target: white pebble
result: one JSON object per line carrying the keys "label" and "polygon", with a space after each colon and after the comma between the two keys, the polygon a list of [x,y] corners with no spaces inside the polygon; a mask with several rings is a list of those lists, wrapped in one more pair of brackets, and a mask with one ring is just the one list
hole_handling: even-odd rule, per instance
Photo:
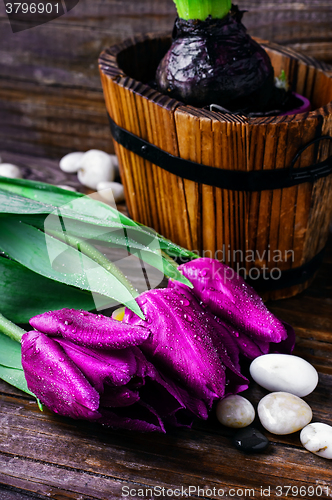
{"label": "white pebble", "polygon": [[261,386],[270,391],[281,391],[288,392],[300,397],[308,395],[316,388],[318,381],[318,374],[315,368],[309,363],[300,357],[286,354],[267,354],[258,357],[250,364],[250,373],[253,379]]}
{"label": "white pebble", "polygon": [[97,185],[102,181],[107,181],[111,182],[114,180],[115,172],[111,156],[103,151],[95,150],[90,150],[84,154],[79,163],[78,176],[79,181],[85,186],[95,190],[97,189]]}
{"label": "white pebble", "polygon": [[15,165],[8,163],[1,163],[0,166],[0,176],[2,176],[12,178],[20,178],[22,177],[20,168]]}
{"label": "white pebble", "polygon": [[58,185],[56,186],[62,189],[75,192],[77,191],[74,187],[66,185]]}
{"label": "white pebble", "polygon": [[309,405],[300,398],[292,394],[284,392],[275,392],[269,394],[260,400],[257,410],[260,420],[264,428],[273,434],[284,435],[293,433],[305,427],[312,420],[312,411]]}
{"label": "white pebble", "polygon": [[328,459],[332,459],[332,426],[322,423],[311,423],[302,429],[300,436],[300,440],[303,446],[309,451],[321,457]]}
{"label": "white pebble", "polygon": [[59,165],[61,170],[67,173],[75,173],[78,171],[79,167],[79,163],[85,153],[83,152],[73,152],[64,156],[60,161]]}
{"label": "white pebble", "polygon": [[120,202],[124,200],[124,189],[122,184],[115,182],[109,182],[103,181],[97,184],[97,190],[101,197],[103,198],[107,201],[111,203],[114,201],[115,203]]}
{"label": "white pebble", "polygon": [[220,423],[228,427],[235,428],[242,428],[246,427],[252,423],[255,417],[255,411],[253,406],[248,400],[241,396],[237,395],[231,395],[222,400],[218,402],[216,409],[216,416]]}

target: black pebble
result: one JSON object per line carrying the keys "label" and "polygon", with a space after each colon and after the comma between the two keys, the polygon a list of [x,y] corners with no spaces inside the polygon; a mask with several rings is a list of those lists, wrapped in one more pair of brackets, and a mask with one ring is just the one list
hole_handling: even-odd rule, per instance
{"label": "black pebble", "polygon": [[247,453],[258,453],[263,452],[267,448],[269,444],[269,440],[258,430],[252,427],[247,427],[238,431],[233,437],[232,441],[235,447],[240,450]]}

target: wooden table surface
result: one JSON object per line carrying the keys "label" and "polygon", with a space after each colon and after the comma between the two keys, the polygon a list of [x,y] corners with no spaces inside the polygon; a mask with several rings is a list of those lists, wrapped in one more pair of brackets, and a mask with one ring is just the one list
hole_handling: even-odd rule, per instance
{"label": "wooden table surface", "polygon": [[[40,412],[34,400],[4,382],[0,382],[0,500],[12,500],[36,498],[88,500],[93,499],[132,498],[176,498],[178,491],[171,492],[166,489],[184,488],[183,499],[191,485],[191,496],[197,498],[332,498],[332,475],[331,462],[307,452],[300,444],[298,433],[283,437],[266,434],[270,440],[270,446],[264,454],[245,455],[231,445],[232,431],[219,425],[212,411],[208,422],[197,421],[191,430],[169,428],[166,434],[145,434],[105,428],[99,425],[60,417],[47,410]],[[313,409],[313,421],[320,421],[332,425],[332,283],[332,240],[330,239],[323,264],[313,284],[308,290],[293,298],[267,304],[274,313],[294,326],[297,335],[296,354],[308,360],[318,369],[320,377],[318,388],[305,399]],[[15,161],[24,167],[26,176],[32,178],[46,178],[50,182],[75,184],[75,178],[66,176],[56,169],[56,162],[0,152],[4,161]],[[246,395],[255,405],[267,392],[252,383]],[[144,492],[146,488],[156,488],[153,495],[151,491]]]}

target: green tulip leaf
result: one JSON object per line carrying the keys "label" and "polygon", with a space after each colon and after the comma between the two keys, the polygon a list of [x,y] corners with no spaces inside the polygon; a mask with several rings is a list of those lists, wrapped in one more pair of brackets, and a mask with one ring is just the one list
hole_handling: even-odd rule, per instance
{"label": "green tulip leaf", "polygon": [[0,249],[9,257],[36,273],[53,280],[109,297],[125,305],[141,317],[144,317],[135,299],[138,294],[130,284],[126,286],[119,278],[76,249],[71,247],[51,236],[45,234],[33,227],[13,219],[8,220],[1,218],[0,223]]}

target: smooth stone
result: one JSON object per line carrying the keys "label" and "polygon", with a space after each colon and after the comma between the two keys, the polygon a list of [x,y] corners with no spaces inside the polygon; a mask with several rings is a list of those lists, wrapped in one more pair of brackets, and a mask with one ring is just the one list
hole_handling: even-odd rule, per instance
{"label": "smooth stone", "polygon": [[117,203],[118,202],[124,201],[124,188],[122,184],[117,182],[111,182],[103,181],[97,184],[97,190],[101,197],[107,201],[111,203],[113,202]]}
{"label": "smooth stone", "polygon": [[78,179],[83,185],[91,189],[96,190],[99,183],[103,181],[114,182],[115,172],[111,156],[104,151],[96,150],[89,150],[84,155],[79,162]]}
{"label": "smooth stone", "polygon": [[257,409],[259,418],[264,428],[273,434],[282,435],[290,434],[299,431],[311,421],[312,417],[312,411],[309,405],[299,397],[287,392],[273,392],[262,398],[259,403]]}
{"label": "smooth stone", "polygon": [[318,381],[318,374],[315,368],[309,363],[300,357],[286,354],[267,354],[258,357],[250,364],[250,373],[255,382],[266,389],[273,392],[278,391],[288,392],[300,397],[308,395],[316,388]]}
{"label": "smooth stone", "polygon": [[79,163],[85,153],[83,152],[73,152],[66,155],[61,159],[59,164],[60,168],[63,172],[70,173],[75,173],[78,171],[79,167]]}
{"label": "smooth stone", "polygon": [[58,185],[56,186],[62,189],[70,191],[75,192],[77,191],[74,187],[66,185]]}
{"label": "smooth stone", "polygon": [[231,395],[222,400],[218,402],[216,409],[216,414],[217,418],[222,425],[233,428],[241,428],[246,427],[252,423],[255,417],[255,411],[253,406],[248,400],[241,396],[237,395]]}
{"label": "smooth stone", "polygon": [[302,429],[300,436],[300,440],[303,446],[309,451],[321,457],[328,459],[332,459],[332,426],[322,423],[311,423]]}
{"label": "smooth stone", "polygon": [[20,168],[15,165],[8,163],[4,163],[0,164],[0,176],[2,176],[10,178],[20,178],[22,177]]}
{"label": "smooth stone", "polygon": [[258,430],[253,427],[247,427],[238,431],[237,431],[232,440],[233,445],[238,449],[246,453],[259,453],[265,451],[269,445],[269,441],[267,437]]}

